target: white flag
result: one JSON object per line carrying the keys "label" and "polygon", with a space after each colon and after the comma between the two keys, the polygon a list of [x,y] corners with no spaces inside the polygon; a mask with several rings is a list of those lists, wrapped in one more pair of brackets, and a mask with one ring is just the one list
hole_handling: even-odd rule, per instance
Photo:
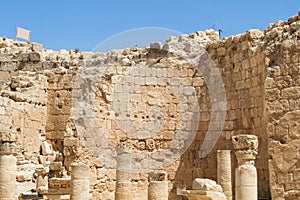
{"label": "white flag", "polygon": [[30,31],[19,27],[16,27],[16,38],[21,38],[27,40],[29,43],[30,39]]}

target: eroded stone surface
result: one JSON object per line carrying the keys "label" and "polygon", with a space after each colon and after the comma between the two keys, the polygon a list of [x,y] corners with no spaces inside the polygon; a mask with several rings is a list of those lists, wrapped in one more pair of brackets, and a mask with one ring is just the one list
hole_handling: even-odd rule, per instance
{"label": "eroded stone surface", "polygon": [[[164,44],[153,43],[151,48],[133,48],[102,53],[94,53],[62,50],[58,52],[44,49],[40,44],[22,42],[0,38],[0,130],[18,132],[18,139],[12,136],[5,139],[7,143],[0,147],[8,153],[16,151],[17,164],[20,172],[30,165],[30,172],[41,165],[48,166],[54,162],[61,162],[62,166],[58,172],[49,171],[50,175],[59,178],[70,175],[71,163],[81,161],[91,166],[91,186],[94,199],[114,199],[116,184],[116,165],[116,156],[107,149],[96,149],[108,145],[94,135],[83,140],[79,136],[81,121],[75,121],[70,117],[72,110],[76,76],[85,63],[94,62],[107,68],[95,89],[95,104],[96,116],[106,138],[115,145],[123,144],[134,153],[149,153],[166,148],[174,138],[176,142],[171,145],[178,147],[185,145],[176,132],[185,128],[179,120],[191,121],[192,117],[186,105],[178,106],[186,96],[190,97],[195,93],[197,101],[188,97],[189,103],[200,103],[200,121],[196,136],[189,149],[177,160],[159,155],[154,155],[151,159],[159,162],[163,159],[173,164],[164,169],[169,174],[170,188],[170,199],[178,199],[172,187],[178,183],[186,184],[190,189],[195,178],[204,177],[217,180],[217,149],[234,149],[231,139],[233,135],[252,133],[258,137],[258,151],[252,151],[252,157],[257,156],[256,165],[258,172],[258,196],[263,199],[281,199],[286,198],[295,199],[299,197],[299,113],[299,71],[299,40],[300,20],[299,14],[286,22],[280,21],[271,25],[264,31],[250,30],[245,33],[220,40],[218,34],[212,30],[169,38]],[[199,159],[199,150],[210,124],[216,127],[220,126],[218,120],[211,114],[211,98],[203,74],[199,74],[187,59],[191,59],[202,47],[206,50],[220,71],[226,92],[226,101],[219,104],[226,104],[226,118],[223,130],[215,148],[204,159]],[[142,138],[133,131],[125,133],[115,119],[127,114],[139,128],[151,125],[151,119],[166,119],[166,123],[157,123],[147,134],[152,137]],[[147,196],[148,182],[147,175],[131,173],[131,199],[143,200]],[[137,85],[142,87],[132,93],[128,107],[132,113],[127,113],[122,110],[111,112],[114,99],[125,99],[124,91],[128,91],[128,85]],[[18,174],[18,184],[30,185],[35,177],[30,178],[25,174]],[[164,108],[166,115],[149,116],[150,106]],[[235,148],[242,150],[245,146],[256,147],[257,143],[251,142]],[[16,149],[7,148],[13,140],[16,140]],[[162,127],[157,134],[151,135],[157,127]],[[174,90],[184,95],[176,97]],[[233,160],[232,169],[238,164]],[[93,153],[86,148],[92,146]],[[146,164],[150,168],[158,165]],[[51,147],[51,151],[46,145],[46,141]],[[170,90],[164,90],[168,84]],[[121,81],[127,84],[117,84]],[[180,84],[183,79],[185,84]]]}
{"label": "eroded stone surface", "polygon": [[220,185],[219,185],[214,181],[209,179],[205,179],[197,178],[193,181],[192,189],[194,190],[198,190],[209,191],[221,192],[223,191]]}

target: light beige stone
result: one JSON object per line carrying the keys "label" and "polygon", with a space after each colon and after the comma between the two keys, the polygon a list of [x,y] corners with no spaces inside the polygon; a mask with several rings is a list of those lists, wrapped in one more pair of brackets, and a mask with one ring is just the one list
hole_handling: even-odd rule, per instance
{"label": "light beige stone", "polygon": [[241,135],[233,136],[232,139],[235,150],[236,155],[238,162],[238,166],[235,172],[235,195],[237,199],[246,200],[257,200],[258,198],[257,177],[257,173],[256,168],[254,165],[254,161],[256,157],[258,145],[258,140],[256,136],[252,135],[247,135],[243,134]]}
{"label": "light beige stone", "polygon": [[[38,166],[39,162],[47,166],[52,162],[62,162],[64,170],[57,174],[51,172],[50,176],[67,176],[70,172],[70,163],[78,159],[90,164],[93,169],[91,180],[91,191],[95,195],[94,199],[113,199],[116,187],[116,174],[120,185],[125,184],[123,188],[134,194],[130,199],[147,199],[147,178],[143,175],[134,175],[130,173],[116,172],[115,146],[122,140],[133,144],[132,149],[134,153],[149,154],[171,147],[188,144],[180,140],[184,135],[175,135],[179,130],[190,129],[182,121],[190,122],[196,119],[190,114],[196,107],[188,107],[189,103],[198,103],[200,107],[200,120],[196,136],[189,147],[177,162],[170,158],[164,159],[162,170],[167,171],[170,177],[170,198],[176,199],[172,186],[179,181],[192,188],[192,181],[199,176],[217,180],[217,149],[236,149],[237,163],[232,161],[233,167],[253,165],[255,157],[259,172],[257,177],[259,199],[299,199],[299,123],[299,47],[299,12],[297,16],[272,24],[264,31],[250,30],[245,33],[220,40],[218,33],[212,30],[183,35],[179,38],[171,37],[162,45],[155,44],[160,50],[135,47],[103,53],[81,52],[77,50],[63,50],[59,52],[43,49],[42,45],[16,41],[0,37],[0,130],[10,129],[19,133],[18,139],[11,137],[0,145],[1,154],[9,155],[17,151],[24,156],[23,160],[18,157],[18,179],[25,189],[30,177],[22,173],[28,163]],[[90,111],[95,111],[99,127],[114,148],[107,150],[107,144],[102,143],[95,131],[90,131],[92,136],[85,138],[80,136],[81,129],[70,120],[71,113],[78,112],[82,118],[75,122],[80,123],[82,119],[86,119],[82,111],[72,109],[81,93],[75,93],[80,84],[74,83],[84,66],[91,67],[89,74],[96,74],[98,69],[105,69],[102,78],[91,80],[99,85],[92,87],[86,87],[86,92],[83,96],[92,91],[95,96],[94,106]],[[214,144],[215,134],[207,135],[207,131],[210,125],[221,126],[219,117],[212,113],[212,104],[218,95],[208,90],[208,82],[214,86],[213,91],[217,91],[218,84],[211,76],[207,78],[208,74],[216,76],[218,71],[222,75],[218,79],[224,83],[226,99],[226,117],[222,132],[213,150],[203,149],[209,155],[198,160],[199,151],[206,135],[210,144]],[[126,94],[132,88],[138,88],[131,92],[134,101],[129,101],[128,113],[121,109],[118,114],[128,116],[138,126],[137,130],[142,130],[149,126],[156,131],[145,131],[150,138],[141,138],[137,132],[122,130],[112,114],[112,101],[123,102],[130,100]],[[249,143],[243,143],[241,138],[232,145],[230,142],[231,136],[247,132],[258,136],[259,146],[249,138]],[[193,59],[202,53],[210,57],[218,69],[198,71],[197,68],[209,63]],[[46,153],[41,150],[42,141],[46,141],[53,147],[51,152]],[[162,108],[159,115],[153,115],[149,111],[154,107]],[[153,164],[143,162],[141,166],[148,169]],[[229,188],[230,182],[223,182],[222,189]],[[161,160],[167,157],[158,155],[154,159]],[[164,165],[168,160],[173,162],[170,166]],[[106,174],[96,172],[100,167]],[[189,98],[193,91],[197,98]],[[171,90],[170,95],[162,90]],[[149,93],[157,95],[148,98]],[[180,105],[186,99],[188,104]],[[131,123],[124,123],[126,128]],[[85,148],[91,144],[93,148]],[[189,90],[191,85],[195,90]],[[174,138],[178,140],[171,144]]]}
{"label": "light beige stone", "polygon": [[16,159],[13,155],[0,155],[0,200],[9,200],[7,199],[13,200],[17,200],[16,182],[16,174],[17,170],[16,163],[17,160]]}
{"label": "light beige stone", "polygon": [[215,181],[209,179],[205,179],[197,178],[193,181],[192,188],[194,190],[198,190],[209,191],[222,192],[222,190],[221,186],[216,183]]}
{"label": "light beige stone", "polygon": [[168,200],[168,180],[167,173],[165,172],[152,172],[149,174],[148,181],[149,179],[148,192],[148,200]]}
{"label": "light beige stone", "polygon": [[89,177],[90,171],[89,166],[82,163],[73,163],[71,166],[71,199],[74,200],[86,200],[90,198],[89,193],[89,188],[90,184],[89,183]]}
{"label": "light beige stone", "polygon": [[217,172],[218,174],[217,181],[222,187],[223,191],[227,198],[227,200],[231,200],[232,198],[232,188],[231,169],[231,151],[229,150],[218,150],[217,155],[217,163],[218,161]]}

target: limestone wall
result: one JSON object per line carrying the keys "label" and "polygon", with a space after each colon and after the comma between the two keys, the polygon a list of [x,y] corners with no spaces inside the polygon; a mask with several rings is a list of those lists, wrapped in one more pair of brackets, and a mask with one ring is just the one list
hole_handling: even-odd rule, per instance
{"label": "limestone wall", "polygon": [[[164,154],[151,154],[157,151],[168,148],[178,148],[184,144],[184,140],[176,137],[184,137],[176,135],[178,131],[187,129],[186,125],[192,121],[192,108],[187,106],[187,100],[192,104],[198,104],[197,99],[201,94],[204,81],[194,66],[178,54],[167,51],[171,49],[175,52],[179,50],[184,52],[183,48],[177,49],[177,45],[187,45],[194,43],[201,47],[203,41],[216,40],[217,36],[214,32],[198,33],[193,36],[184,35],[179,38],[170,38],[165,47],[145,49],[134,48],[111,52],[107,55],[101,54],[94,54],[90,59],[92,63],[87,63],[86,68],[91,68],[96,71],[93,67],[105,69],[100,78],[91,77],[91,81],[100,80],[90,84],[95,86],[96,100],[93,106],[95,112],[96,122],[100,126],[86,132],[82,144],[83,148],[81,152],[81,156],[76,159],[86,162],[98,156],[98,162],[93,166],[92,173],[99,178],[91,180],[94,187],[93,197],[100,199],[114,196],[115,184],[116,179],[115,175],[116,157],[111,151],[116,151],[115,146],[125,146],[130,150],[133,157],[131,180],[131,199],[147,199],[148,177],[149,170],[163,170],[168,172],[170,183],[170,198],[176,199],[176,193],[172,188],[179,162],[179,156],[175,159]],[[82,136],[79,132],[83,125],[70,133],[69,138],[74,138]],[[74,118],[86,125],[89,114],[82,114],[82,118]],[[89,98],[89,93],[80,94],[77,101],[84,97]],[[164,109],[157,112],[150,112],[153,107]],[[162,167],[154,162],[161,163],[169,163]],[[109,144],[102,140],[103,136],[107,139]],[[82,113],[79,108],[72,111]],[[124,122],[129,123],[130,127],[126,126]],[[144,169],[139,171],[138,165]],[[126,122],[126,117],[132,120]],[[143,155],[137,159],[136,155]],[[68,123],[72,126],[72,120]],[[75,88],[80,86],[75,84]],[[82,80],[85,80],[83,75]]]}
{"label": "limestone wall", "polygon": [[236,165],[236,160],[233,151],[231,136],[239,134],[253,134],[259,136],[259,153],[256,165],[258,171],[259,183],[259,198],[266,198],[270,197],[268,182],[268,161],[267,136],[264,123],[264,90],[265,64],[264,53],[260,43],[263,33],[257,30],[250,30],[247,33],[226,39],[207,46],[207,50],[221,72],[226,91],[227,109],[226,119],[221,136],[213,150],[203,159],[199,159],[199,151],[210,122],[211,102],[208,98],[209,94],[205,85],[202,89],[199,101],[201,108],[199,130],[196,138],[193,144],[186,153],[182,156],[180,168],[178,169],[176,179],[177,183],[185,184],[190,187],[193,180],[198,177],[206,177],[217,181],[217,150],[222,149],[227,149],[232,150],[232,154],[233,172]]}
{"label": "limestone wall", "polygon": [[[24,49],[24,53],[14,54],[0,54],[1,70],[0,74],[1,76],[1,82],[0,86],[1,90],[0,102],[1,100],[0,108],[1,112],[0,113],[1,120],[0,121],[0,130],[12,130],[20,132],[18,141],[20,150],[30,153],[39,153],[41,137],[45,135],[46,116],[47,114],[46,108],[47,102],[47,79],[43,74],[39,74],[29,69],[28,66],[32,67],[34,65],[38,62],[39,57],[37,58],[35,54],[26,53],[26,48],[29,49],[28,45],[20,46],[16,43],[9,43],[5,41],[1,43],[2,47],[10,45],[12,50],[19,50]],[[8,50],[9,46],[5,48]]]}
{"label": "limestone wall", "polygon": [[300,140],[299,130],[300,117],[299,106],[300,90],[299,86],[300,80],[300,58],[299,60],[300,46],[299,40],[300,34],[300,21],[299,15],[288,20],[288,22],[279,22],[269,27],[265,32],[267,63],[265,88],[266,92],[266,107],[268,119],[267,128],[267,132],[269,139],[269,146],[270,182],[273,199],[298,199],[300,194],[300,178],[299,174],[300,170],[300,162],[299,158]]}
{"label": "limestone wall", "polygon": [[[250,30],[243,34],[220,40],[214,31],[198,32],[188,35],[183,35],[178,38],[170,37],[165,44],[153,43],[150,48],[134,48],[112,51],[108,53],[91,53],[62,50],[58,52],[43,49],[41,45],[14,41],[2,38],[0,42],[0,130],[13,130],[19,132],[17,162],[19,171],[17,175],[18,186],[20,192],[34,188],[35,179],[34,170],[42,165],[50,170],[49,175],[56,178],[70,177],[70,163],[79,161],[89,165],[91,169],[90,178],[90,190],[94,199],[115,199],[117,159],[120,153],[129,153],[134,161],[130,173],[132,199],[147,199],[148,173],[155,168],[168,172],[169,188],[169,199],[182,199],[176,195],[176,186],[185,185],[191,189],[194,178],[209,178],[217,181],[217,150],[231,150],[232,173],[237,165],[231,139],[232,135],[245,134],[253,134],[258,136],[259,144],[258,156],[255,164],[258,171],[258,194],[261,199],[298,199],[300,193],[299,130],[299,84],[299,20],[299,14],[285,22],[279,22],[264,31]],[[197,64],[188,59],[196,53],[207,51],[219,71],[226,93],[226,119],[221,135],[212,151],[200,160],[199,153],[210,123],[217,127],[221,126],[219,119],[212,118],[212,98],[202,71],[197,70]],[[199,116],[199,125],[195,137],[187,149],[172,157],[162,153],[164,149],[182,150],[188,142],[183,139],[192,129],[194,123]],[[200,112],[198,117],[194,115],[198,105]],[[215,137],[211,136],[209,142],[213,143]],[[234,187],[234,174],[232,177]]]}

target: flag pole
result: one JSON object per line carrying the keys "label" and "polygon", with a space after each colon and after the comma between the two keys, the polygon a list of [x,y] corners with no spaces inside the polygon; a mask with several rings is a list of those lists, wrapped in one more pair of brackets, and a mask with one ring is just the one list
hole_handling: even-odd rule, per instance
{"label": "flag pole", "polygon": [[16,33],[15,36],[15,40],[17,40],[17,32],[18,26],[16,26],[16,31],[15,29]]}
{"label": "flag pole", "polygon": [[30,37],[31,31],[29,31],[29,36],[27,42],[30,43]]}

